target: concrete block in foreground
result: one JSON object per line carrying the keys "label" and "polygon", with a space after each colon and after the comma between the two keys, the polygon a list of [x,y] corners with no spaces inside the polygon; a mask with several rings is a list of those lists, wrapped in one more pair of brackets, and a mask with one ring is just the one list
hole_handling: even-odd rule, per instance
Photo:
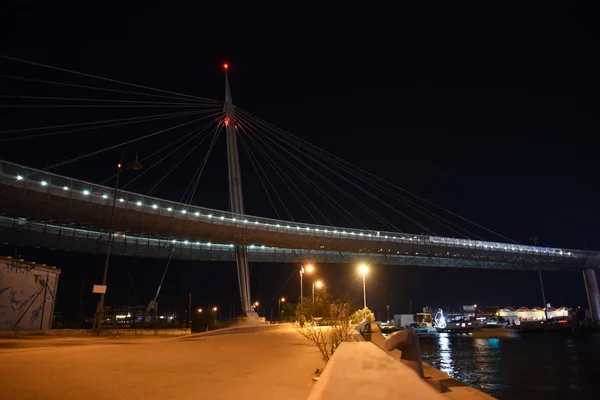
{"label": "concrete block in foreground", "polygon": [[414,400],[443,399],[444,397],[423,380],[419,376],[414,370],[396,361],[371,342],[343,342],[329,361],[319,379],[308,398],[310,400],[341,400],[367,398],[400,398],[409,398]]}

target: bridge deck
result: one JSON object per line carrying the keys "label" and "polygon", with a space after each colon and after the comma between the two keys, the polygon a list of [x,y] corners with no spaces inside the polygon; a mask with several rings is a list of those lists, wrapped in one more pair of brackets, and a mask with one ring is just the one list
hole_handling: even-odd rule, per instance
{"label": "bridge deck", "polygon": [[[116,207],[115,227],[118,232],[134,232],[139,236],[151,237],[176,238],[180,240],[197,241],[291,249],[314,250],[320,251],[466,259],[528,265],[580,268],[598,264],[600,253],[472,240],[372,231],[304,224],[231,213],[162,200],[129,192],[119,191]],[[29,218],[34,220],[53,221],[56,226],[65,224],[104,230],[109,228],[114,189],[0,161],[0,212],[8,216]]]}

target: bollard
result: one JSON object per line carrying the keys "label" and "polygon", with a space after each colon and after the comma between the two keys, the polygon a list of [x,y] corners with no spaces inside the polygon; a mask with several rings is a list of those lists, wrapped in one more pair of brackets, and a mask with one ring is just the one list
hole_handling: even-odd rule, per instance
{"label": "bollard", "polygon": [[365,341],[371,341],[372,339],[372,330],[371,323],[364,321],[357,325],[355,329],[359,332]]}
{"label": "bollard", "polygon": [[420,347],[417,334],[411,330],[402,330],[397,332],[396,332],[388,337],[385,342],[385,346],[386,350],[391,351],[396,348],[402,351],[401,362],[408,366],[417,372],[421,378],[424,378],[424,373],[421,358]]}

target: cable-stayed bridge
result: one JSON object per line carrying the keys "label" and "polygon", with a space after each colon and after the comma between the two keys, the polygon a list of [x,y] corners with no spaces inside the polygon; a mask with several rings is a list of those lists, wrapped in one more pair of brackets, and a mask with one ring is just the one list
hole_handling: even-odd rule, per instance
{"label": "cable-stayed bridge", "polygon": [[[0,161],[0,230],[4,243],[107,253],[107,266],[110,252],[139,256],[236,261],[243,309],[250,311],[249,261],[304,261],[351,262],[366,261],[404,265],[518,269],[561,269],[584,270],[590,303],[596,316],[600,316],[600,298],[593,268],[599,264],[600,252],[517,244],[504,237],[367,172],[233,105],[227,78],[225,102],[160,90],[47,66],[41,66],[135,87],[135,92],[8,76],[16,80],[141,96],[161,97],[161,101],[6,95],[24,103],[4,105],[13,108],[179,108],[187,111],[29,128],[19,128],[1,132],[9,135],[0,140],[7,143],[51,139],[57,135],[96,129],[115,129],[134,124],[170,124],[143,136],[125,137],[121,142],[72,157],[62,159],[42,168],[33,168],[6,161]],[[194,205],[209,158],[223,131],[226,137],[229,184],[230,211],[224,211]],[[99,184],[60,175],[48,171],[116,151],[122,156],[115,173]],[[248,163],[244,168],[252,167],[277,218],[255,216],[245,213],[238,142],[243,146]],[[178,202],[149,195],[161,184],[204,143],[208,145],[202,161],[194,163],[194,173]],[[162,166],[165,160],[171,160],[172,167],[156,181],[138,191],[125,190],[148,172]],[[140,159],[137,148],[143,142],[159,138],[165,135],[178,135],[148,156]],[[402,233],[390,214],[425,234]],[[142,169],[142,163],[151,165],[124,183],[119,180],[125,172]],[[292,215],[298,209],[315,223],[298,222]],[[371,229],[357,215],[371,217],[381,229]],[[473,229],[500,237],[500,241],[483,240]],[[427,224],[416,218],[414,213],[428,219]],[[344,225],[332,223],[334,214]],[[256,196],[260,192],[254,189],[245,195]],[[135,160],[126,167],[127,155]],[[67,103],[59,105],[48,102],[57,100]],[[430,222],[439,227],[431,230]],[[194,127],[183,134],[178,132]]]}

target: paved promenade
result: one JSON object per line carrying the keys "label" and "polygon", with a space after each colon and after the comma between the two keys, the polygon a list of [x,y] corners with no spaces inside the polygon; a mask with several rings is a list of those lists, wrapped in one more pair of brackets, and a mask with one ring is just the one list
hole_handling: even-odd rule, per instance
{"label": "paved promenade", "polygon": [[0,399],[83,399],[88,400],[125,398],[130,400],[173,399],[278,399],[306,399],[312,387],[311,379],[315,370],[324,366],[318,350],[291,328],[273,331],[216,336],[157,339],[48,339],[21,341],[4,340],[0,342]]}

